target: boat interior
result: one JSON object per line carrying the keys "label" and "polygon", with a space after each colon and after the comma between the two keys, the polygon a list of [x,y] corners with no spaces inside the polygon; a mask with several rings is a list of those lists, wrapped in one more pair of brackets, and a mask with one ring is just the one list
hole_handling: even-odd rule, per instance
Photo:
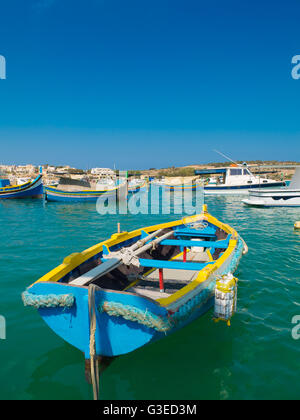
{"label": "boat interior", "polygon": [[[103,274],[104,266],[106,260],[104,252],[87,261],[79,266],[60,281],[75,286],[87,286],[92,283],[104,289],[138,294],[155,300],[167,297],[184,287],[195,279],[200,271],[208,265],[213,263],[222,255],[229,245],[230,235],[220,228],[206,223],[205,228],[197,229],[183,225],[164,229],[154,238],[160,241],[159,243],[139,255],[139,266],[133,265],[128,266],[123,263]],[[107,253],[131,247],[135,243],[142,238],[140,236],[119,244],[105,251]],[[168,239],[159,240],[163,236],[168,236]]]}

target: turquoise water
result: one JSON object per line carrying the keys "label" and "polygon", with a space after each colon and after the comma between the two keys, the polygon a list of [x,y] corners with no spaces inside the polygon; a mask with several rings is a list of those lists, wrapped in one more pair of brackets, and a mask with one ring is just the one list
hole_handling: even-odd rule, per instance
{"label": "turquoise water", "polygon": [[[249,253],[241,261],[237,274],[240,280],[238,310],[231,327],[212,323],[212,311],[184,329],[158,342],[115,360],[101,378],[101,399],[277,399],[300,398],[299,372],[300,368],[300,340],[294,340],[291,335],[293,317],[300,314],[300,274],[299,263],[300,235],[293,231],[294,222],[300,219],[300,209],[259,209],[243,207],[240,197],[208,197],[206,201],[212,214],[236,228],[249,245]],[[122,230],[131,230],[138,227],[175,219],[174,215],[155,216],[148,215],[99,216],[94,205],[67,205],[51,203],[45,205],[40,201],[10,201],[0,203],[1,238],[0,271],[0,315],[5,316],[7,324],[7,339],[0,341],[0,399],[92,399],[91,387],[85,382],[83,355],[54,334],[45,324],[34,309],[22,307],[21,294],[26,287],[60,263],[65,256],[73,252],[80,251],[106,238],[116,231],[117,222],[121,222]]]}

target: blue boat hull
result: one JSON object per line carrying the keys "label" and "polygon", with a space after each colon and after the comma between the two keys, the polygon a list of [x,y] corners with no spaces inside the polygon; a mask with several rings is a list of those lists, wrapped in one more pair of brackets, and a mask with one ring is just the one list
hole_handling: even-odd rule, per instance
{"label": "blue boat hull", "polygon": [[47,201],[61,202],[66,203],[96,203],[99,198],[103,196],[107,197],[117,197],[118,193],[117,194],[118,189],[113,190],[112,192],[108,191],[97,191],[89,192],[85,191],[73,192],[68,192],[55,188],[49,187],[45,187],[45,197]]}
{"label": "blue boat hull", "polygon": [[14,199],[37,198],[42,198],[43,194],[43,189],[42,176],[40,175],[33,181],[20,186],[14,187],[1,188],[0,191],[0,199]]}

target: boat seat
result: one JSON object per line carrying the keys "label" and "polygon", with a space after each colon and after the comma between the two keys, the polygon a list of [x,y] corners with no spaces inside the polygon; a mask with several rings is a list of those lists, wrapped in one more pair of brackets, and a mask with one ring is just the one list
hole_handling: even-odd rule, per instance
{"label": "boat seat", "polygon": [[187,236],[189,237],[216,238],[216,227],[209,226],[204,229],[199,230],[190,228],[183,228],[175,229],[174,232],[174,236],[177,237],[183,237]]}
{"label": "boat seat", "polygon": [[144,267],[155,268],[169,269],[182,270],[188,270],[199,271],[206,267],[208,264],[212,264],[215,262],[204,262],[206,263],[191,262],[171,261],[159,260],[143,259],[139,259],[140,265]]}
{"label": "boat seat", "polygon": [[[159,270],[157,269],[151,272],[142,279],[135,285],[126,290],[126,292],[135,293],[155,300],[170,296],[187,285],[196,278],[199,272],[198,270],[182,270],[166,268],[164,271],[164,285],[165,289],[164,292],[160,292],[159,287]],[[195,262],[202,263],[207,262],[209,258],[206,252],[187,252],[187,259],[191,264],[195,264]],[[183,257],[181,254],[176,260],[178,262],[182,261]]]}
{"label": "boat seat", "polygon": [[167,239],[161,242],[161,245],[177,246],[188,247],[198,247],[211,248],[211,247],[215,248],[219,248],[223,249],[228,247],[230,237],[226,238],[228,239],[217,241],[203,241],[183,240],[177,240]]}
{"label": "boat seat", "polygon": [[99,265],[82,275],[68,283],[71,285],[81,286],[85,286],[91,283],[112,270],[112,269],[116,268],[120,264],[120,260],[113,258],[112,259],[104,261]]}

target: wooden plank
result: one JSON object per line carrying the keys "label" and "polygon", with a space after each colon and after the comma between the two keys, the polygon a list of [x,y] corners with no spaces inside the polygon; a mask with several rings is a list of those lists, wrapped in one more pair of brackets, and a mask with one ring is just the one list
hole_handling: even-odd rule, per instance
{"label": "wooden plank", "polygon": [[120,265],[120,260],[118,259],[109,259],[111,260],[107,260],[98,266],[79,277],[69,283],[71,285],[83,286],[88,284],[95,280],[111,271]]}

